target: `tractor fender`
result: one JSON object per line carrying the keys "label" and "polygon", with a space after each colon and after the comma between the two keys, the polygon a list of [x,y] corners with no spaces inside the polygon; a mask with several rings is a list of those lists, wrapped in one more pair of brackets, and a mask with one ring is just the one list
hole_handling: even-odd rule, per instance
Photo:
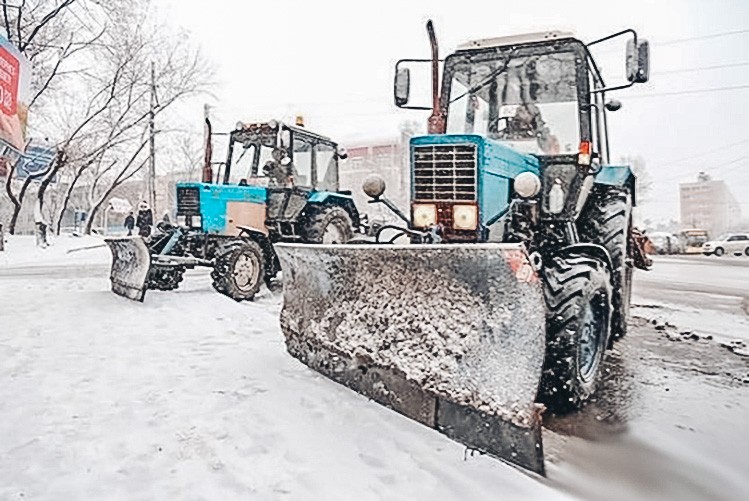
{"label": "tractor fender", "polygon": [[263,253],[265,260],[265,267],[266,277],[269,278],[275,277],[280,269],[280,264],[271,240],[268,237],[266,233],[256,228],[248,226],[236,226],[240,231],[240,238],[248,238],[258,243],[263,251]]}
{"label": "tractor fender", "polygon": [[351,219],[354,228],[358,228],[360,224],[360,216],[355,204],[351,195],[339,193],[323,191],[312,193],[308,199],[308,204],[317,206],[328,205],[334,205],[339,206],[347,212]]}
{"label": "tractor fender", "polygon": [[582,254],[599,259],[605,263],[609,270],[613,271],[613,263],[610,255],[606,248],[600,245],[591,243],[576,243],[561,248],[557,251],[553,252],[550,257],[559,256],[567,256],[571,254]]}
{"label": "tractor fender", "polygon": [[599,172],[595,176],[594,182],[597,186],[611,189],[624,188],[630,191],[633,206],[636,205],[636,177],[629,166],[603,166]]}

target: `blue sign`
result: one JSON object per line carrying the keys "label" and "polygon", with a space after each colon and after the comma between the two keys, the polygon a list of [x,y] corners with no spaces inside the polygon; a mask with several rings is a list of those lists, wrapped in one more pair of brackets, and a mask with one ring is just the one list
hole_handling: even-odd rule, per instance
{"label": "blue sign", "polygon": [[55,158],[57,153],[55,149],[38,146],[29,146],[24,154],[19,159],[16,165],[15,171],[16,175],[19,179],[23,179],[29,176],[43,173],[48,170]]}

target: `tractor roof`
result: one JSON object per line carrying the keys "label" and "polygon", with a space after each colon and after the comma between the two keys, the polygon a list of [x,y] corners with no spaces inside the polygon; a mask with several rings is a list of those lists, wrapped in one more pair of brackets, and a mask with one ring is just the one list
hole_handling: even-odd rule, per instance
{"label": "tractor roof", "polygon": [[576,38],[572,32],[558,31],[548,31],[501,37],[473,40],[464,43],[458,46],[457,51],[463,51],[475,49],[496,47],[509,46],[542,42],[558,39],[572,39]]}

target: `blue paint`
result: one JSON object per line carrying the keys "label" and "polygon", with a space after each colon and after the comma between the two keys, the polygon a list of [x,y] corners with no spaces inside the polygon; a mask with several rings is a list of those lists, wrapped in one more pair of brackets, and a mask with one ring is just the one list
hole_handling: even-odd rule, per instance
{"label": "blue paint", "polygon": [[260,186],[218,185],[214,184],[190,182],[192,183],[179,183],[177,187],[197,187],[200,191],[200,211],[202,219],[202,230],[208,233],[223,233],[226,229],[227,202],[248,202],[266,205],[267,197],[267,188]]}
{"label": "blue paint", "polygon": [[182,230],[178,226],[175,231],[171,235],[169,240],[160,253],[160,254],[165,255],[169,254],[174,247],[182,236],[183,234]]}
{"label": "blue paint", "polygon": [[[177,187],[191,187],[200,189],[200,211],[202,219],[202,230],[208,233],[222,234],[226,231],[227,221],[227,202],[247,202],[265,205],[267,201],[267,188],[262,186],[219,185],[206,183],[189,182],[187,183],[178,183]],[[327,191],[311,192],[308,198],[308,202],[320,204],[328,202],[339,203],[345,200],[353,200],[353,196]]]}
{"label": "blue paint", "polygon": [[353,200],[353,197],[350,195],[346,195],[334,192],[324,191],[317,192],[312,192],[308,198],[309,203],[316,203],[320,204],[325,203],[329,201],[333,203],[339,203],[344,200]]}
{"label": "blue paint", "polygon": [[602,168],[595,177],[595,183],[620,187],[625,186],[635,177],[629,166],[603,166]]}
{"label": "blue paint", "polygon": [[[520,153],[502,143],[473,134],[462,134],[458,135],[431,135],[415,137],[410,140],[412,160],[414,153],[414,147],[419,146],[466,144],[474,144],[477,148],[477,197],[480,224],[485,225],[507,211],[510,202],[512,181],[520,173],[529,171],[538,175],[540,170],[539,160],[534,156]],[[411,199],[414,199],[414,169],[411,168]]]}

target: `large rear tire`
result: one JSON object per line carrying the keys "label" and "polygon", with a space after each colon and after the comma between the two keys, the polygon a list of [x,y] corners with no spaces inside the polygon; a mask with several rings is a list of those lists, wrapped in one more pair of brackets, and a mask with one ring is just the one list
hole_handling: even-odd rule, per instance
{"label": "large rear tire", "polygon": [[246,240],[239,245],[232,247],[227,251],[217,257],[211,276],[213,280],[213,287],[219,292],[237,301],[252,300],[263,282],[265,277],[265,266],[264,257],[261,247],[255,242],[251,240]]}
{"label": "large rear tire", "polygon": [[591,199],[592,205],[582,222],[580,233],[583,241],[599,244],[606,248],[609,253],[612,263],[611,277],[613,290],[612,303],[612,339],[618,339],[626,335],[629,317],[632,291],[633,263],[629,258],[630,252],[630,234],[632,226],[632,205],[630,193],[624,190],[609,190]]}
{"label": "large rear tire", "polygon": [[353,231],[351,218],[346,210],[338,206],[325,206],[311,209],[311,213],[308,217],[304,230],[304,238],[306,242],[311,243],[338,244],[347,242],[353,238]]}
{"label": "large rear tire", "polygon": [[611,305],[612,291],[607,266],[600,260],[580,255],[571,255],[564,257],[553,257],[543,270],[545,298],[547,305],[547,316],[546,351],[539,399],[554,413],[565,413],[580,408],[595,390],[599,379],[600,369],[608,341],[611,323]]}

